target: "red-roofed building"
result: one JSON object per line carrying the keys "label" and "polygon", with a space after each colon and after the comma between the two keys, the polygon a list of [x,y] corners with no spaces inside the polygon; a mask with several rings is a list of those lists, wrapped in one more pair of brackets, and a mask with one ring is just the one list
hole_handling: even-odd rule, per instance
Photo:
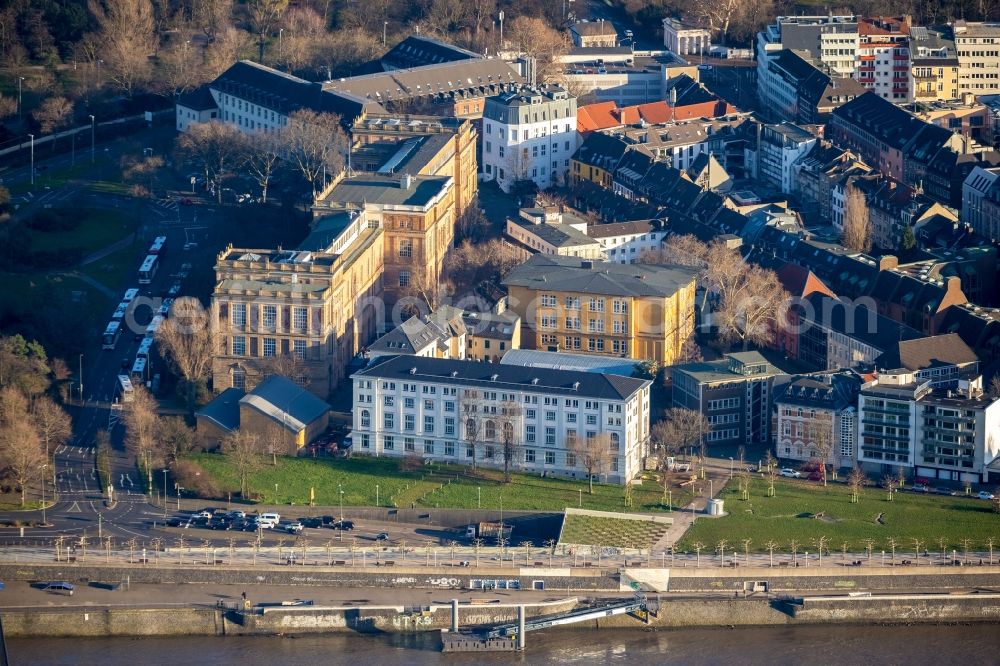
{"label": "red-roofed building", "polygon": [[[776,275],[780,283],[791,296],[794,302],[800,302],[811,294],[816,293],[823,294],[832,298],[837,298],[836,294],[818,277],[810,270],[792,262],[788,262],[776,270]],[[798,352],[799,332],[796,325],[800,323],[793,314],[789,312],[789,326],[778,326],[775,337],[776,347],[791,358],[798,358]]]}
{"label": "red-roofed building", "polygon": [[577,114],[578,133],[584,134],[595,131],[616,127],[621,124],[615,114],[617,107],[616,102],[608,101],[578,107]]}
{"label": "red-roofed building", "polygon": [[670,79],[666,85],[666,100],[619,108],[615,102],[602,102],[579,107],[577,120],[578,130],[581,134],[631,125],[637,125],[643,122],[653,125],[699,118],[715,118],[737,112],[736,108],[712,94],[691,77],[681,74]]}

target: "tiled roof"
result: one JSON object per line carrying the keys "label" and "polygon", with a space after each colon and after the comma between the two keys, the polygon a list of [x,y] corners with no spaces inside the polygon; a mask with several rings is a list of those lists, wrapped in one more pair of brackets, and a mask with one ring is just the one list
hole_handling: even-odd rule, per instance
{"label": "tiled roof", "polygon": [[411,187],[403,189],[401,182],[407,176],[394,176],[370,174],[344,179],[319,202],[320,206],[315,210],[322,211],[322,206],[334,204],[366,204],[399,205],[425,207],[436,197],[447,191],[452,179],[445,176],[412,176]]}
{"label": "tiled roof", "polygon": [[953,365],[962,366],[978,362],[978,358],[971,348],[955,332],[941,335],[925,337],[897,342],[876,360],[876,366],[887,370],[904,369],[915,371],[936,367]]}
{"label": "tiled roof", "polygon": [[385,72],[328,81],[323,84],[323,90],[349,93],[359,98],[380,103],[437,95],[452,95],[476,97],[490,96],[504,92],[511,86],[524,84],[524,79],[504,61],[499,59],[469,59]]}
{"label": "tiled roof", "polygon": [[806,322],[814,322],[842,335],[858,340],[880,351],[888,350],[901,340],[917,339],[923,337],[920,332],[876,313],[863,305],[830,297],[818,292],[805,296],[804,303],[808,305],[808,309],[800,310],[800,317]]}
{"label": "tiled roof", "polygon": [[578,131],[582,133],[620,126],[621,122],[613,112],[617,109],[616,103],[609,101],[585,105],[578,108],[577,113],[577,117]]}
{"label": "tiled roof", "polygon": [[628,143],[619,137],[601,132],[590,133],[572,157],[576,161],[608,171],[613,171],[628,148]]}
{"label": "tiled roof", "polygon": [[448,306],[441,306],[434,312],[426,316],[415,316],[403,322],[373,342],[369,347],[369,351],[393,354],[415,354],[431,345],[446,343],[451,338],[463,335],[466,331],[462,318],[462,310]]}
{"label": "tiled roof", "polygon": [[647,380],[608,374],[502,364],[489,364],[480,362],[407,356],[384,356],[374,361],[366,368],[356,373],[351,377],[373,377],[399,381],[421,381],[482,388],[500,391],[510,390],[610,400],[626,400],[652,382]]}
{"label": "tiled roof", "polygon": [[388,68],[407,68],[466,60],[483,58],[480,54],[422,35],[414,34],[407,37],[387,52],[381,59]]}
{"label": "tiled roof", "polygon": [[204,85],[179,97],[176,104],[191,109],[201,111],[216,110],[218,107],[211,93],[208,85]]}
{"label": "tiled roof", "polygon": [[638,360],[623,357],[598,354],[576,354],[564,352],[553,352],[524,349],[511,349],[500,360],[500,365],[512,365],[536,368],[546,368],[556,370],[571,370],[594,373],[620,375],[627,377],[633,376]]}

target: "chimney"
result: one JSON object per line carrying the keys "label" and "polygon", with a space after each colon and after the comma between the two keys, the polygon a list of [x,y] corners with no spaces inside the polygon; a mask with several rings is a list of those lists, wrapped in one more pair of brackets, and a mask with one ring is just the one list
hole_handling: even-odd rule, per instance
{"label": "chimney", "polygon": [[892,255],[885,255],[879,259],[879,271],[888,270],[892,269],[897,268],[899,263],[898,258]]}
{"label": "chimney", "polygon": [[414,178],[411,174],[405,173],[400,178],[400,188],[406,190],[410,190],[412,186]]}
{"label": "chimney", "polygon": [[676,107],[677,103],[677,92],[676,87],[671,88],[669,96],[669,104],[672,108]]}

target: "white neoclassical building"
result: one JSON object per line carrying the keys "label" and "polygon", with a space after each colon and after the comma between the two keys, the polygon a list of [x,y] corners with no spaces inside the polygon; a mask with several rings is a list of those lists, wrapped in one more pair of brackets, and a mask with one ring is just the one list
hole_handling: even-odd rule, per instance
{"label": "white neoclassical building", "polygon": [[696,55],[707,54],[711,47],[711,32],[705,28],[683,22],[674,18],[664,18],[663,22],[664,42],[666,49],[678,55]]}
{"label": "white neoclassical building", "polygon": [[583,479],[588,475],[583,453],[573,442],[593,442],[595,446],[608,446],[607,456],[596,475],[612,483],[626,483],[641,471],[642,459],[648,454],[650,380],[591,372],[409,356],[383,356],[353,375],[353,438],[355,453],[379,456],[412,457],[438,461],[502,468],[505,444],[517,447],[511,469],[534,474],[553,474]]}

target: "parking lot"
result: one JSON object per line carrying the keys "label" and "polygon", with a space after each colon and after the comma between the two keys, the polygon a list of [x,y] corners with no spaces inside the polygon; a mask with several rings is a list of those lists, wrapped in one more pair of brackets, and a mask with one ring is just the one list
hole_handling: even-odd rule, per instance
{"label": "parking lot", "polygon": [[377,521],[340,520],[339,515],[306,512],[305,507],[293,510],[295,516],[278,514],[277,522],[264,519],[270,512],[247,513],[239,509],[230,510],[214,507],[205,507],[199,510],[175,512],[164,521],[152,520],[156,528],[162,529],[175,538],[212,541],[223,544],[233,539],[271,544],[278,541],[303,540],[316,543],[334,541],[372,546],[390,546],[409,545],[416,546],[449,545],[453,542],[465,542],[464,533],[441,527]]}

